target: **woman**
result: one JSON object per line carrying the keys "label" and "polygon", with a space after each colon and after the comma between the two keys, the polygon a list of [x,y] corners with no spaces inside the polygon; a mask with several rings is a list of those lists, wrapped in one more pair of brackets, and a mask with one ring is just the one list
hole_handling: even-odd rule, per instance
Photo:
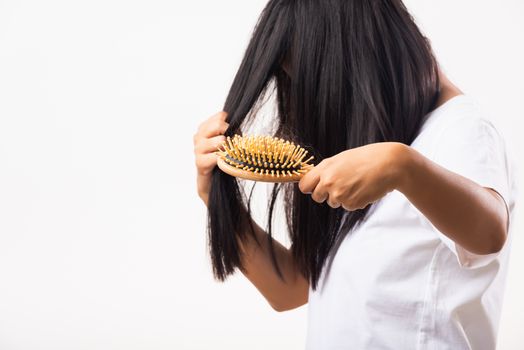
{"label": "woman", "polygon": [[[511,226],[516,190],[503,139],[472,101],[441,73],[428,43],[400,0],[271,0],[262,13],[228,95],[223,111],[203,122],[194,136],[198,194],[208,207],[210,254],[216,279],[223,280],[238,267],[277,311],[289,310],[307,303],[309,315],[307,349],[416,349],[495,349]],[[252,121],[266,95],[275,92],[277,108],[275,135],[295,141],[312,151],[319,163],[296,184],[276,184],[270,201],[267,233],[251,219],[249,202],[235,179],[217,169],[214,151],[226,136],[240,133]],[[271,215],[280,190],[284,189],[284,203],[291,244],[289,250],[271,237]]]}

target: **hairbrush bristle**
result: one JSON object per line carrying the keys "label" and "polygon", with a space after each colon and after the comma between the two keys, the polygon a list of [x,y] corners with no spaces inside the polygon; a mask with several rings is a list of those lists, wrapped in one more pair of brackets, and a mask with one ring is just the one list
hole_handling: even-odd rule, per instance
{"label": "hairbrush bristle", "polygon": [[279,182],[298,181],[314,165],[309,163],[314,157],[312,156],[305,160],[308,151],[298,145],[283,139],[270,136],[255,136],[257,135],[246,136],[234,135],[232,138],[228,136],[224,142],[218,146],[218,151],[216,153],[219,157],[218,165],[224,171],[234,176],[257,181]]}

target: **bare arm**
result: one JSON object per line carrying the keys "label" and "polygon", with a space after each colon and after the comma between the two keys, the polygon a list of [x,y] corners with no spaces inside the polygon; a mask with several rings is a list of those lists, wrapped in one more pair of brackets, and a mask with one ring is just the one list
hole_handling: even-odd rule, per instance
{"label": "bare arm", "polygon": [[508,219],[506,207],[502,198],[496,191],[484,187],[431,161],[412,148],[406,146],[403,157],[404,161],[399,182],[397,189],[405,195],[432,223],[439,230],[468,251],[477,254],[487,254],[497,252],[503,247],[506,238]]}
{"label": "bare arm", "polygon": [[267,234],[256,222],[252,220],[256,235],[258,240],[261,244],[260,247],[250,236],[246,245],[241,244],[242,254],[242,263],[243,267],[242,272],[248,279],[261,293],[276,311],[285,311],[299,307],[307,303],[308,299],[309,283],[305,278],[297,269],[295,265],[290,251],[275,239],[274,241],[275,254],[280,268],[286,282],[282,281],[277,274],[272,265],[267,238]]}
{"label": "bare arm", "polygon": [[348,150],[324,160],[302,177],[298,188],[304,193],[310,193],[313,200],[321,203],[325,201],[334,208],[341,206],[348,210],[363,208],[368,204],[376,201],[392,190],[398,190],[431,221],[434,226],[451,239],[470,252],[477,254],[487,254],[499,251],[505,242],[508,217],[504,201],[497,193],[439,165],[405,144],[393,142],[380,142]]}

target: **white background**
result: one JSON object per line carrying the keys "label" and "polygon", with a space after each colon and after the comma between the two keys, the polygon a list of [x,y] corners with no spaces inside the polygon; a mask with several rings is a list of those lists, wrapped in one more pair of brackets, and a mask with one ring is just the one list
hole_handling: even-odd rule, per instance
{"label": "white background", "polygon": [[[192,136],[200,122],[220,110],[258,14],[266,2],[258,0],[142,1],[105,0],[77,1],[0,0],[0,349],[302,349],[305,343],[307,306],[285,313],[276,313],[240,272],[223,284],[213,281],[205,243],[205,209],[196,194]],[[476,0],[411,0],[406,3],[431,41],[445,71],[458,86],[481,102],[504,135],[521,169],[524,70],[524,6],[521,0],[480,1]],[[523,213],[518,218],[500,332],[500,349],[517,349],[524,344],[524,286],[521,269],[524,262]]]}

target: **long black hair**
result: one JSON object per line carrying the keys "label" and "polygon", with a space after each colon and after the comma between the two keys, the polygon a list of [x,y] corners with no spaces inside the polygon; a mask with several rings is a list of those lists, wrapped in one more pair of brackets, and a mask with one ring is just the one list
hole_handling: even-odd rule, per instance
{"label": "long black hair", "polygon": [[[438,66],[428,41],[420,31],[401,0],[270,0],[260,15],[224,105],[229,125],[225,135],[240,134],[255,116],[263,96],[274,93],[277,107],[275,118],[277,127],[274,135],[296,142],[310,151],[317,162],[345,150],[376,142],[389,141],[411,144],[418,133],[425,117],[435,107],[439,92]],[[283,278],[273,250],[271,223],[275,202],[282,188],[287,227],[291,243],[290,249],[300,271],[315,290],[323,267],[334,246],[364,218],[370,207],[349,212],[342,208],[333,209],[325,203],[320,204],[300,192],[296,183],[274,185],[268,205],[268,237],[274,270]],[[215,168],[213,172],[208,204],[208,243],[215,278],[222,281],[238,267],[242,269],[239,240],[244,243],[249,234],[256,239],[251,223],[250,194],[247,198],[238,180]]]}

